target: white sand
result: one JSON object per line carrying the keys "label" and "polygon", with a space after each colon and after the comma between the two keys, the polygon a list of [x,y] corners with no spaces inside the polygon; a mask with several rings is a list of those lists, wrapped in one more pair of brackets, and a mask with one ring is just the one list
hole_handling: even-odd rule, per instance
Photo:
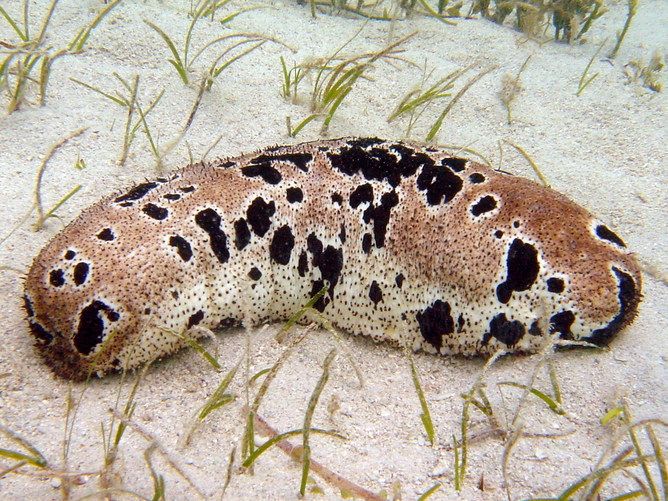
{"label": "white sand", "polygon": [[[668,265],[666,97],[626,81],[623,64],[668,46],[668,5],[664,1],[644,1],[615,62],[596,59],[591,70],[600,74],[580,98],[574,97],[580,75],[599,44],[608,37],[607,52],[627,12],[620,1],[593,27],[585,45],[535,44],[511,29],[480,20],[462,20],[453,28],[431,19],[368,23],[347,52],[375,49],[400,36],[419,31],[407,46],[406,57],[443,75],[472,62],[500,67],[475,85],[454,108],[438,137],[439,143],[467,145],[498,162],[498,141],[508,139],[524,147],[540,165],[554,188],[567,194],[617,229],[642,262],[665,276]],[[101,196],[155,175],[155,166],[144,136],[139,133],[125,168],[114,164],[121,150],[124,110],[69,80],[70,76],[109,89],[118,88],[113,71],[128,79],[140,74],[140,95],[144,105],[164,87],[166,93],[148,119],[162,146],[177,137],[198,92],[183,85],[167,61],[166,46],[141,20],[149,18],[180,40],[187,26],[187,1],[125,2],[94,32],[84,53],[59,59],[54,65],[45,107],[28,106],[0,120],[0,237],[4,237],[30,208],[36,169],[49,146],[82,125],[89,130],[54,156],[42,185],[47,208],[78,182],[84,187],[42,231],[34,234],[27,223],[0,246],[0,264],[25,270],[40,248],[67,222]],[[453,499],[451,435],[458,435],[462,404],[459,394],[474,384],[482,366],[481,360],[415,355],[441,446],[429,447],[419,418],[420,409],[403,352],[362,339],[346,338],[346,343],[367,384],[360,390],[348,361],[339,355],[313,421],[315,426],[340,430],[349,441],[313,436],[313,458],[371,491],[391,491],[397,482],[405,499],[413,499],[439,481],[445,485],[432,499]],[[527,439],[517,442],[510,459],[509,486],[514,499],[555,494],[591,470],[612,435],[597,420],[624,395],[637,418],[666,416],[667,305],[665,284],[646,273],[640,317],[605,353],[572,351],[555,357],[568,417],[558,417],[531,400],[521,415],[526,433],[572,433],[558,440]],[[306,8],[286,2],[239,16],[233,29],[272,35],[299,50],[296,54],[270,43],[225,73],[205,96],[187,136],[165,160],[169,170],[188,163],[187,143],[197,159],[222,135],[210,156],[232,155],[273,144],[296,141],[286,138],[285,116],[305,117],[308,109],[283,102],[278,93],[280,82],[279,54],[289,62],[327,55],[362,27],[362,20],[324,15],[311,19]],[[191,350],[151,367],[139,390],[134,420],[155,436],[206,496],[220,497],[231,448],[241,442],[243,394],[240,373],[230,387],[240,399],[209,417],[188,448],[178,446],[192,415],[222,379]],[[21,306],[22,278],[3,270],[0,285],[0,421],[36,446],[55,468],[61,468],[67,382],[54,378],[34,353]],[[402,138],[405,124],[385,121],[397,101],[421,76],[417,68],[379,64],[350,94],[331,125],[330,136],[361,135]],[[301,427],[307,401],[321,372],[321,362],[335,343],[326,332],[315,332],[300,346],[274,382],[259,412],[280,432]],[[99,471],[103,458],[100,422],[108,427],[119,376],[91,382],[77,415],[67,470],[82,473]],[[227,492],[228,499],[292,499],[297,496],[301,468],[276,449],[259,459],[254,475],[234,473]],[[501,469],[503,439],[490,438],[469,447],[469,473],[461,499],[505,499]],[[152,497],[152,482],[142,454],[149,444],[138,433],[127,431],[111,476],[114,486]],[[495,381],[526,382],[539,357],[504,358],[491,372],[488,393],[502,425],[516,407],[518,392],[505,388],[503,402]],[[56,10],[47,43],[60,48],[99,10],[101,2],[63,0]],[[59,499],[56,480],[10,474],[0,480],[2,499]],[[508,127],[498,93],[502,74],[517,71],[529,54],[533,57],[523,75],[524,89],[515,106],[516,123]],[[273,340],[274,328],[252,334],[252,373],[272,365],[283,349]],[[235,330],[206,343],[228,371],[238,360],[245,346],[244,334]],[[156,452],[154,466],[165,477],[167,497],[191,500],[195,493]],[[504,168],[520,175],[533,176],[528,164],[509,147],[504,147]],[[194,36],[195,48],[222,33],[218,22],[203,21]],[[637,488],[633,482],[618,475],[605,492],[607,496]],[[83,477],[86,484],[73,488],[74,499],[100,489],[97,476]],[[41,19],[48,1],[30,2],[35,20]],[[318,139],[318,126],[311,124],[297,140]],[[331,419],[325,408],[334,396],[340,400],[340,410]],[[327,498],[337,498],[338,490],[316,477]],[[15,40],[7,24],[0,20],[0,40]],[[14,15],[20,11],[19,0],[2,3]],[[79,154],[88,167],[80,172],[72,167]],[[17,448],[8,440],[0,437],[0,448]],[[536,385],[550,389],[543,372]],[[482,414],[473,411],[473,422],[482,423]],[[424,125],[414,137],[424,137]],[[484,492],[477,487],[484,475]]]}

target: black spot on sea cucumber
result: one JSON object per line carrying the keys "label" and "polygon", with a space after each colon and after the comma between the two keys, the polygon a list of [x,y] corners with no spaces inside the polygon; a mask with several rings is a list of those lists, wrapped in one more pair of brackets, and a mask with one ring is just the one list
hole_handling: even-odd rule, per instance
{"label": "black spot on sea cucumber", "polygon": [[307,247],[308,251],[312,254],[312,263],[316,268],[319,264],[319,260],[323,250],[323,244],[314,233],[310,233],[307,237]]}
{"label": "black spot on sea cucumber", "polygon": [[368,233],[363,234],[362,243],[362,249],[365,254],[369,254],[371,250],[372,244],[372,235]]}
{"label": "black spot on sea cucumber", "polygon": [[111,228],[105,228],[97,234],[97,238],[104,241],[112,241],[116,238]]}
{"label": "black spot on sea cucumber", "polygon": [[235,247],[239,250],[241,250],[247,246],[250,242],[251,234],[245,219],[242,218],[234,222],[235,236]]}
{"label": "black spot on sea cucumber", "polygon": [[255,281],[259,280],[261,278],[262,274],[261,270],[260,270],[256,267],[252,267],[248,274],[249,278],[250,278]]}
{"label": "black spot on sea cucumber", "polygon": [[565,310],[550,316],[550,333],[559,332],[560,334],[559,338],[566,339],[573,339],[571,328],[572,325],[575,320],[575,316],[571,310]]}
{"label": "black spot on sea cucumber", "polygon": [[196,214],[195,219],[196,224],[201,228],[208,234],[214,233],[220,229],[221,217],[214,209],[208,208],[200,211]]}
{"label": "black spot on sea cucumber", "polygon": [[390,220],[390,212],[392,208],[398,205],[399,201],[398,194],[394,190],[382,195],[380,205],[375,207],[370,206],[364,211],[363,218],[366,223],[373,221],[373,231],[376,247],[380,248],[384,246],[387,227]]}
{"label": "black spot on sea cucumber", "polygon": [[83,355],[89,355],[104,338],[104,321],[102,315],[106,316],[107,320],[115,323],[121,316],[109,306],[102,301],[96,300],[84,307],[80,314],[78,328],[73,338],[73,342],[76,349]]}
{"label": "black spot on sea cucumber", "polygon": [[600,224],[596,227],[595,232],[597,236],[601,239],[606,240],[618,246],[622,247],[626,247],[625,243],[621,240],[622,239],[618,236],[605,225]]}
{"label": "black spot on sea cucumber", "polygon": [[309,153],[283,153],[285,154],[271,155],[262,154],[251,160],[251,163],[258,164],[262,164],[274,161],[283,161],[291,163],[297,166],[301,171],[306,172],[309,170],[307,165],[314,157]]}
{"label": "black spot on sea cucumber", "polygon": [[216,328],[220,329],[224,329],[231,328],[240,327],[242,326],[242,322],[241,322],[236,318],[230,317],[222,319]]}
{"label": "black spot on sea cucumber", "polygon": [[142,209],[143,212],[150,217],[157,220],[163,220],[167,218],[169,213],[167,209],[156,205],[152,203],[147,203]]}
{"label": "black spot on sea cucumber", "polygon": [[73,260],[76,256],[76,252],[73,250],[70,249],[66,251],[64,255],[64,258],[68,260]]}
{"label": "black spot on sea cucumber", "polygon": [[459,172],[464,171],[467,160],[460,158],[453,157],[449,158],[442,159],[441,165],[447,166],[455,172]]}
{"label": "black spot on sea cucumber", "polygon": [[181,187],[178,189],[184,193],[190,193],[196,190],[194,186],[184,186],[186,187]]}
{"label": "black spot on sea cucumber", "polygon": [[190,316],[187,323],[187,328],[189,329],[197,325],[202,321],[204,317],[204,313],[202,310],[198,310],[198,311]]}
{"label": "black spot on sea cucumber", "polygon": [[458,333],[461,333],[465,324],[465,319],[462,313],[458,316],[457,323],[457,329],[456,329]]}
{"label": "black spot on sea cucumber", "polygon": [[346,230],[345,223],[342,222],[340,226],[339,239],[342,244],[344,244],[346,240]]}
{"label": "black spot on sea cucumber", "polygon": [[607,326],[594,330],[591,335],[581,339],[601,346],[607,345],[614,335],[631,322],[637,314],[637,308],[641,298],[640,287],[640,283],[636,284],[633,278],[628,274],[613,265],[612,270],[616,276],[618,290],[619,310],[616,316],[609,322]]}
{"label": "black spot on sea cucumber", "polygon": [[265,235],[271,225],[271,218],[275,212],[275,204],[272,200],[269,204],[261,197],[256,197],[247,209],[247,220],[251,228],[256,235],[262,237]]}
{"label": "black spot on sea cucumber", "polygon": [[286,265],[289,263],[292,250],[294,246],[295,240],[290,227],[291,226],[285,225],[275,231],[270,244],[270,255],[273,260],[279,264]]}
{"label": "black spot on sea cucumber", "polygon": [[329,244],[324,250],[318,260],[318,267],[320,270],[322,278],[329,283],[329,295],[333,300],[334,289],[339,280],[343,265],[343,253],[342,249],[336,249]]}
{"label": "black spot on sea cucumber", "polygon": [[46,330],[43,326],[38,323],[33,321],[29,321],[29,325],[31,333],[36,339],[41,346],[50,344],[54,336]]}
{"label": "black spot on sea cucumber", "polygon": [[520,226],[520,222],[516,220],[512,223],[514,228],[519,228]]}
{"label": "black spot on sea cucumber", "polygon": [[439,351],[442,345],[442,336],[454,333],[454,321],[451,314],[451,308],[449,303],[437,299],[433,304],[428,307],[422,312],[418,312],[416,315],[422,337]]}
{"label": "black spot on sea cucumber", "polygon": [[266,182],[273,185],[278,184],[282,179],[281,173],[268,162],[254,165],[250,165],[242,168],[240,172],[247,177],[261,177]]}
{"label": "black spot on sea cucumber", "polygon": [[146,182],[138,185],[126,193],[114,199],[114,202],[117,203],[129,201],[134,201],[138,200],[142,198],[152,190],[158,186],[158,183],[154,182]]}
{"label": "black spot on sea cucumber", "polygon": [[76,285],[82,285],[86,281],[89,271],[89,265],[84,262],[80,262],[75,266],[73,275],[74,277],[74,281]]}
{"label": "black spot on sea cucumber", "polygon": [[347,146],[341,147],[338,153],[331,152],[327,154],[332,164],[333,168],[349,176],[360,174],[367,180],[387,181],[392,187],[398,186],[402,177],[411,177],[421,165],[433,165],[433,160],[427,155],[417,152],[411,148],[399,144],[393,145],[389,148],[373,146],[383,142],[370,137],[370,139],[356,139],[347,142]]}
{"label": "black spot on sea cucumber", "polygon": [[497,206],[497,202],[495,198],[490,195],[486,195],[478,200],[475,204],[472,205],[470,210],[473,216],[477,217],[486,212],[494,210]]}
{"label": "black spot on sea cucumber", "polygon": [[65,282],[63,269],[54,269],[49,274],[49,281],[52,286],[57,287],[61,287]]}
{"label": "black spot on sea cucumber", "polygon": [[356,209],[360,204],[365,203],[372,203],[374,198],[373,193],[373,187],[368,183],[360,185],[350,194],[349,201],[351,208]]}
{"label": "black spot on sea cucumber", "polygon": [[472,173],[469,177],[469,181],[472,183],[477,184],[483,183],[486,179],[484,175],[480,173],[474,172],[476,173]]}
{"label": "black spot on sea cucumber", "polygon": [[390,149],[399,154],[400,158],[398,168],[402,174],[403,177],[409,177],[415,174],[419,168],[425,165],[433,165],[433,160],[429,155],[419,152],[412,148],[401,144],[395,143],[390,146]]}
{"label": "black spot on sea cucumber", "polygon": [[332,296],[334,287],[338,282],[343,265],[343,253],[342,249],[337,249],[332,246],[328,245],[323,252],[318,266],[320,269],[322,277],[330,283],[330,296]]}
{"label": "black spot on sea cucumber", "polygon": [[227,246],[227,238],[224,232],[220,227],[221,221],[221,216],[214,210],[210,208],[201,211],[196,214],[195,219],[196,224],[208,234],[210,239],[210,245],[214,254],[221,263],[226,263],[230,256]]}
{"label": "black spot on sea cucumber", "polygon": [[33,305],[31,301],[28,296],[24,294],[23,297],[23,305],[28,317],[34,317],[34,312]]}
{"label": "black spot on sea cucumber", "polygon": [[300,277],[304,277],[305,276],[307,271],[308,271],[308,261],[306,251],[302,250],[302,251],[299,256],[298,265],[298,272]]}
{"label": "black spot on sea cucumber", "polygon": [[298,203],[303,201],[303,192],[300,188],[296,187],[291,187],[286,189],[286,197],[289,203]]}
{"label": "black spot on sea cucumber", "polygon": [[374,280],[371,284],[369,288],[369,296],[370,300],[374,303],[374,306],[378,306],[376,305],[383,300],[383,296],[382,291],[378,283]]}
{"label": "black spot on sea cucumber", "polygon": [[188,262],[192,257],[193,253],[190,243],[184,238],[178,235],[171,235],[169,241],[169,245],[176,248],[177,252],[179,256],[184,262]]}
{"label": "black spot on sea cucumber", "polygon": [[502,238],[502,237],[504,234],[504,232],[500,230],[496,230],[494,233],[494,236],[498,239]]}
{"label": "black spot on sea cucumber", "polygon": [[539,322],[536,320],[534,320],[531,325],[528,331],[530,335],[535,336],[541,336],[542,332],[539,326]]}
{"label": "black spot on sea cucumber", "polygon": [[221,167],[226,169],[235,166],[237,163],[234,161],[229,160],[224,162],[221,165]]}
{"label": "black spot on sea cucumber", "polygon": [[458,192],[462,189],[463,183],[461,178],[455,174],[449,168],[439,167],[435,167],[432,162],[432,165],[424,165],[417,179],[417,186],[419,190],[426,191],[427,197],[427,202],[431,205],[436,205],[450,202]]}
{"label": "black spot on sea cucumber", "polygon": [[492,337],[493,337],[510,347],[514,346],[524,335],[526,330],[524,324],[516,320],[509,321],[504,313],[500,313],[493,317],[489,325],[489,331],[483,335],[483,344],[487,344]]}
{"label": "black spot on sea cucumber", "polygon": [[361,174],[368,180],[372,179],[381,180],[387,179],[390,184],[394,186],[399,184],[401,175],[396,169],[398,159],[384,148],[372,148],[368,151],[358,145],[354,145],[350,147],[342,147],[338,154],[329,152],[328,156],[334,168],[350,176],[357,174]]}
{"label": "black spot on sea cucumber", "polygon": [[555,293],[559,293],[563,292],[564,288],[564,283],[563,279],[554,277],[550,277],[547,281],[547,287],[549,292]]}
{"label": "black spot on sea cucumber", "polygon": [[131,207],[133,206],[133,202],[129,202],[128,201],[124,202],[121,202],[119,205],[122,207]]}
{"label": "black spot on sea cucumber", "polygon": [[[326,306],[329,304],[330,300],[324,294],[312,305],[317,311],[323,312]],[[320,279],[312,282],[312,288],[310,293],[310,297],[313,297],[321,291],[324,286],[324,281]]]}
{"label": "black spot on sea cucumber", "polygon": [[403,283],[405,279],[404,275],[402,273],[398,273],[395,278],[395,282],[398,288],[402,288]]}
{"label": "black spot on sea cucumber", "polygon": [[174,193],[166,193],[168,194],[164,194],[163,197],[164,198],[170,201],[175,201],[180,199],[181,197],[181,195]]}
{"label": "black spot on sea cucumber", "polygon": [[533,245],[524,242],[519,239],[514,239],[509,248],[507,255],[507,262],[506,264],[507,276],[506,280],[497,286],[496,293],[497,297],[500,302],[505,304],[509,302],[513,291],[521,291],[528,290],[536,280],[539,270],[539,265],[537,257],[537,251]]}
{"label": "black spot on sea cucumber", "polygon": [[346,144],[352,147],[359,146],[357,147],[365,148],[376,145],[386,142],[376,137],[366,137],[364,138],[358,138],[352,139],[347,141]]}
{"label": "black spot on sea cucumber", "polygon": [[337,205],[340,207],[342,206],[343,200],[342,196],[338,193],[333,193],[331,196],[332,203]]}

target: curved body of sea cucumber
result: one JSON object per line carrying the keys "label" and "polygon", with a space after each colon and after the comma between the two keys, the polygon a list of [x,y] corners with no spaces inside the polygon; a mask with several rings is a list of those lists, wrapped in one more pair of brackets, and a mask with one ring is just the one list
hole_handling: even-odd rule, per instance
{"label": "curved body of sea cucumber", "polygon": [[74,380],[124,367],[131,368],[180,348],[184,341],[170,332],[197,336],[196,326],[211,328],[233,324],[253,325],[287,318],[326,284],[329,291],[314,305],[343,330],[432,352],[472,355],[492,353],[500,347],[513,351],[533,351],[550,331],[564,338],[603,344],[634,319],[641,296],[641,276],[636,262],[620,238],[581,207],[552,190],[436,149],[407,143],[351,138],[272,148],[239,157],[191,165],[169,177],[141,183],[125,193],[109,197],[87,209],[47,245],[35,259],[27,277],[24,300],[36,346],[55,373]]}

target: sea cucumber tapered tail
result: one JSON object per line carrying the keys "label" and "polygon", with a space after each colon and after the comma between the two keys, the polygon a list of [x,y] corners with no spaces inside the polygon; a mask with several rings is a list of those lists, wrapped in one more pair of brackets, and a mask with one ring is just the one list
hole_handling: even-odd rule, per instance
{"label": "sea cucumber tapered tail", "polygon": [[634,319],[641,296],[641,277],[637,263],[620,238],[581,207],[555,191],[434,148],[369,138],[323,141],[273,148],[243,156],[192,165],[168,177],[145,182],[89,207],[45,247],[35,259],[26,280],[25,307],[38,350],[57,374],[74,380],[124,367],[131,368],[182,347],[182,335],[199,335],[203,329],[235,324],[251,325],[285,319],[325,285],[329,288],[315,306],[343,330],[436,353],[487,354],[501,347],[514,351],[534,351],[551,331],[565,338],[603,344]]}

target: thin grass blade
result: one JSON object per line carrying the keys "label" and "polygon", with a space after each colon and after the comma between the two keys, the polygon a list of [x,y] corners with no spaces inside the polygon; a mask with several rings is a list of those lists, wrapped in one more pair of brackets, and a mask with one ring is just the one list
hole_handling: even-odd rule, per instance
{"label": "thin grass blade", "polygon": [[[303,429],[297,429],[282,433],[266,441],[256,449],[254,451],[243,463],[244,468],[248,468],[265,452],[273,446],[284,440],[296,435],[303,435],[304,431]],[[315,428],[312,428],[309,433],[326,435],[344,440],[346,439],[346,437],[334,431]]]}
{"label": "thin grass blade", "polygon": [[433,494],[439,490],[443,487],[443,484],[439,482],[434,485],[429,489],[417,498],[417,501],[426,501]]}
{"label": "thin grass blade", "polygon": [[103,91],[100,89],[84,82],[78,80],[74,78],[70,77],[70,80],[82,86],[99,94],[117,104],[123,107],[127,107],[130,105],[126,99],[116,96],[115,96]]}
{"label": "thin grass blade", "polygon": [[328,289],[328,285],[326,283],[314,296],[310,298],[308,302],[294,314],[289,319],[277,334],[276,338],[278,342],[283,342],[286,333],[317,303],[320,298],[322,298]]}
{"label": "thin grass blade", "polygon": [[507,381],[497,383],[500,385],[510,386],[522,389],[522,390],[527,391],[540,399],[547,404],[551,411],[559,415],[564,415],[565,411],[559,402],[558,402],[552,397],[541,391],[523,384]]}
{"label": "thin grass blade", "polygon": [[312,114],[307,117],[298,124],[295,128],[291,130],[290,136],[292,137],[296,137],[299,132],[309,123],[315,119],[320,115],[318,114]]}
{"label": "thin grass blade", "polygon": [[311,395],[305,415],[303,428],[302,453],[302,460],[303,464],[300,491],[301,496],[305,495],[306,488],[310,466],[310,458],[311,454],[310,443],[310,432],[312,419],[321,394],[329,378],[330,366],[336,355],[336,349],[332,349],[326,357],[323,363],[323,369],[322,374],[318,382]]}
{"label": "thin grass blade", "polygon": [[496,69],[496,67],[492,67],[482,71],[468,81],[452,99],[432,126],[426,137],[426,141],[432,141],[433,139],[439,131],[446,116],[468,89],[488,73]]}
{"label": "thin grass blade", "polygon": [[231,382],[235,376],[240,364],[239,363],[228,372],[214,392],[201,409],[198,414],[198,418],[200,421],[205,419],[208,414],[235,399],[234,397],[225,393]]}
{"label": "thin grass blade", "polygon": [[206,361],[216,370],[221,370],[221,366],[215,357],[208,352],[203,346],[194,339],[190,337],[181,334],[177,332],[170,329],[162,328],[161,330],[175,336],[176,337],[187,344],[191,348],[194,350]]}
{"label": "thin grass blade", "polygon": [[68,46],[69,50],[76,53],[81,51],[86,43],[91,33],[111,10],[119,4],[121,0],[113,0],[113,1],[100,11],[100,12],[87,27],[81,30]]}
{"label": "thin grass blade", "polygon": [[56,211],[72,197],[83,187],[80,185],[78,185],[73,188],[54,205],[50,210],[46,212],[41,222],[42,224],[48,219],[53,216]]}
{"label": "thin grass blade", "polygon": [[4,8],[0,6],[0,13],[5,19],[23,42],[28,42],[28,35],[21,30],[9,14],[6,12]]}
{"label": "thin grass blade", "polygon": [[185,66],[171,38],[159,27],[150,21],[144,20],[146,24],[158,33],[167,45],[174,58],[169,60],[169,61],[175,68],[183,81],[187,86],[188,80]]}
{"label": "thin grass blade", "polygon": [[44,458],[35,457],[16,451],[0,448],[0,457],[4,457],[10,459],[26,463],[38,467],[42,468],[46,466],[46,462],[42,459]]}
{"label": "thin grass blade", "polygon": [[28,462],[42,468],[48,464],[46,458],[31,444],[26,440],[5,426],[0,424],[0,432],[6,436],[15,443],[25,450],[28,454],[21,453],[21,452],[4,449],[0,449],[0,455],[3,456]]}
{"label": "thin grass blade", "polygon": [[436,436],[428,405],[425,397],[417,370],[412,355],[408,351],[408,357],[410,365],[412,378],[420,403],[422,411],[421,416],[420,416],[428,438],[432,446],[436,445]]}

